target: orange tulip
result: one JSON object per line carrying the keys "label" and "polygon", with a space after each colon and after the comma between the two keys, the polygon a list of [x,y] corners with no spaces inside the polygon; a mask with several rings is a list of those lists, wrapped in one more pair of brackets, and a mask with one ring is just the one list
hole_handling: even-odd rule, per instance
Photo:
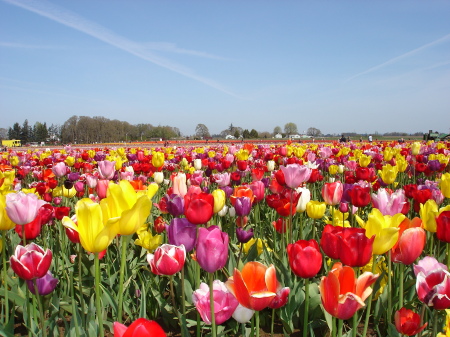
{"label": "orange tulip", "polygon": [[230,277],[226,283],[228,289],[237,299],[241,305],[247,308],[258,311],[262,310],[270,305],[272,301],[275,297],[278,289],[279,284],[276,277],[276,271],[273,265],[268,267],[258,262],[251,261],[245,264],[242,271],[235,269],[232,277]]}
{"label": "orange tulip", "polygon": [[322,277],[319,288],[321,295],[323,307],[326,311],[334,317],[345,320],[350,318],[361,308],[365,305],[364,301],[372,292],[371,286],[377,279],[379,275],[375,275],[369,272],[365,272],[356,279],[354,270],[348,266],[342,266],[342,263],[336,262],[327,276]]}
{"label": "orange tulip", "polygon": [[235,188],[232,195],[230,196],[230,200],[233,206],[235,205],[236,198],[243,197],[248,197],[253,205],[254,197],[254,195],[252,189],[246,186],[237,186],[239,187],[235,187]]}

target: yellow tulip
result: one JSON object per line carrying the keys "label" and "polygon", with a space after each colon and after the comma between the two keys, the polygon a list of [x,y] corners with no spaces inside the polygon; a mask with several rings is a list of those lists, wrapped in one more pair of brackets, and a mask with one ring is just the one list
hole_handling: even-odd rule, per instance
{"label": "yellow tulip", "polygon": [[338,171],[339,167],[336,165],[330,165],[328,168],[328,173],[329,171],[330,175],[336,175]]}
{"label": "yellow tulip", "polygon": [[121,235],[130,235],[135,233],[145,222],[151,210],[152,204],[150,198],[146,195],[141,195],[140,198],[128,180],[122,180],[117,184],[110,182],[107,193],[107,197],[101,200],[100,204],[104,217],[109,218],[118,218],[118,233]]}
{"label": "yellow tulip", "polygon": [[157,168],[162,167],[164,164],[165,156],[164,158],[164,153],[160,152],[153,152],[152,159],[152,165]]}
{"label": "yellow tulip", "polygon": [[151,201],[153,198],[157,192],[159,188],[159,185],[155,182],[153,182],[149,184],[147,188],[147,195]]}
{"label": "yellow tulip", "polygon": [[94,150],[88,150],[87,152],[90,158],[94,158],[94,157],[96,153]]}
{"label": "yellow tulip", "polygon": [[71,156],[67,156],[69,157],[66,157],[65,161],[64,161],[68,166],[72,167],[75,163],[75,158]]}
{"label": "yellow tulip", "polygon": [[361,156],[359,158],[359,163],[361,167],[366,167],[370,164],[371,160],[371,156],[365,155],[366,154],[361,154]]}
{"label": "yellow tulip", "polygon": [[368,216],[367,222],[364,222],[359,216],[355,216],[360,226],[366,229],[366,235],[369,239],[375,234],[375,239],[373,245],[373,254],[380,255],[385,253],[393,247],[398,240],[399,224],[407,217],[400,213],[393,216],[386,215],[384,216],[377,208],[373,208],[371,212]]}
{"label": "yellow tulip", "polygon": [[0,182],[2,182],[0,185],[0,192],[1,194],[5,194],[10,191],[15,178],[15,171],[11,171],[0,171]]}
{"label": "yellow tulip", "polygon": [[235,155],[238,160],[248,160],[249,156],[249,152],[248,151],[244,149],[240,149]]}
{"label": "yellow tulip", "polygon": [[393,158],[394,154],[395,153],[393,148],[389,147],[386,147],[383,152],[383,156],[385,161],[389,161]]}
{"label": "yellow tulip", "polygon": [[428,231],[433,233],[437,231],[437,227],[436,218],[444,211],[450,211],[450,205],[448,205],[439,209],[437,203],[432,199],[428,199],[425,204],[420,204],[420,209],[419,214],[421,219],[423,223],[424,229]]}
{"label": "yellow tulip", "polygon": [[[383,292],[388,282],[388,268],[386,264],[385,259],[384,257],[381,257],[375,266],[375,270],[374,274],[383,275],[382,279],[381,277],[381,282],[379,283],[380,287],[376,293],[374,295],[374,300],[376,300]],[[363,267],[361,269],[361,274],[365,272],[373,272],[373,255],[370,261],[370,262]]]}
{"label": "yellow tulip", "polygon": [[446,173],[442,175],[440,183],[440,188],[442,193],[446,198],[450,198],[450,173]]}
{"label": "yellow tulip", "polygon": [[214,158],[216,156],[216,152],[212,150],[209,150],[208,153],[208,157],[210,158]]}
{"label": "yellow tulip", "polygon": [[396,165],[398,169],[399,172],[405,172],[408,167],[408,163],[405,158],[401,155],[397,155],[396,160]]}
{"label": "yellow tulip", "polygon": [[12,167],[13,166],[17,166],[19,163],[19,158],[16,156],[11,156],[9,160]]}
{"label": "yellow tulip", "polygon": [[389,184],[391,184],[395,182],[398,172],[398,168],[389,164],[387,164],[383,166],[381,171],[380,172],[380,176],[384,183]]}
{"label": "yellow tulip", "polygon": [[122,148],[118,148],[116,151],[119,156],[124,157],[126,152],[124,148],[120,147]]}
{"label": "yellow tulip", "polygon": [[213,209],[214,214],[215,214],[221,211],[223,208],[225,204],[226,200],[226,196],[225,192],[221,189],[216,189],[211,193],[214,199],[214,211]]}
{"label": "yellow tulip", "polygon": [[115,170],[120,170],[122,168],[123,164],[125,161],[121,156],[117,156],[113,158],[110,159],[113,159],[109,161],[115,162]]}
{"label": "yellow tulip", "polygon": [[6,196],[2,194],[0,194],[0,230],[9,230],[15,227],[15,225],[8,216],[6,210]]}
{"label": "yellow tulip", "polygon": [[444,331],[443,333],[439,333],[435,336],[440,337],[450,337],[450,309],[445,309],[446,315],[446,319],[444,327]]}
{"label": "yellow tulip", "polygon": [[255,239],[256,238],[251,238],[247,243],[243,244],[243,250],[245,254],[248,254],[250,251],[252,247],[252,246],[256,244],[256,246],[258,257],[263,251],[263,245],[267,245],[266,244],[263,240],[259,238]]}
{"label": "yellow tulip", "polygon": [[135,240],[135,244],[142,247],[146,249],[150,252],[152,252],[158,247],[162,244],[162,236],[160,235],[155,235],[153,236],[149,231],[145,230],[138,233],[138,239]]}
{"label": "yellow tulip", "polygon": [[421,145],[421,143],[419,142],[414,142],[411,146],[411,153],[414,155],[418,155],[420,151]]}
{"label": "yellow tulip", "polygon": [[78,201],[75,207],[77,225],[67,216],[62,219],[62,224],[66,227],[79,232],[80,242],[84,249],[93,253],[98,253],[104,251],[109,245],[118,233],[118,219],[106,219],[103,217],[102,210],[99,204],[94,202],[90,198],[85,198]]}
{"label": "yellow tulip", "polygon": [[321,219],[324,215],[326,210],[326,206],[327,206],[325,202],[321,202],[313,200],[312,200],[308,202],[306,206],[306,210],[308,217],[315,219]]}

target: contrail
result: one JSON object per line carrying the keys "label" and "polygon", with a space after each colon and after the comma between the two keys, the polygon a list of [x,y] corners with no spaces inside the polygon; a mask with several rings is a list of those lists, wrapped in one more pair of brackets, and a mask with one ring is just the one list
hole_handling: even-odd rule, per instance
{"label": "contrail", "polygon": [[82,32],[117,48],[125,51],[140,58],[195,80],[235,97],[239,97],[235,93],[231,92],[215,81],[198,75],[190,69],[166,59],[158,56],[150,52],[146,46],[134,42],[114,33],[102,26],[83,18],[76,14],[42,0],[2,0],[12,5],[17,6]]}
{"label": "contrail", "polygon": [[380,69],[386,66],[396,62],[404,58],[408,57],[421,51],[446,41],[450,39],[450,34],[447,35],[439,39],[429,43],[396,57],[389,60],[383,63],[373,67],[367,70],[357,74],[351,77],[344,82],[345,83],[346,83],[356,78]]}

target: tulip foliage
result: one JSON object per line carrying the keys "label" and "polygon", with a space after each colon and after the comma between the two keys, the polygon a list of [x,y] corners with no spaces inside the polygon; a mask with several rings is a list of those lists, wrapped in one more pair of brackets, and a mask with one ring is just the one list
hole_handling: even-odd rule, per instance
{"label": "tulip foliage", "polygon": [[450,336],[450,257],[450,143],[418,142],[404,144],[393,141],[364,143],[214,143],[201,146],[184,145],[167,147],[158,146],[34,149],[7,149],[0,158],[0,247],[2,255],[0,298],[0,334],[9,336],[27,329],[30,335],[103,336],[110,332],[118,336],[163,336],[167,334],[225,336],[258,335],[260,329],[273,333],[275,323],[287,335],[300,331],[303,336],[367,335],[368,326],[379,336],[415,335]]}

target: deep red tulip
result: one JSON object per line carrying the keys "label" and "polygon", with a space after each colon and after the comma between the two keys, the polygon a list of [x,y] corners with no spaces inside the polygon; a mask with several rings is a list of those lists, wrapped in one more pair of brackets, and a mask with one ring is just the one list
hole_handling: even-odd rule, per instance
{"label": "deep red tulip", "polygon": [[405,196],[410,199],[412,199],[414,196],[414,194],[417,190],[417,184],[407,184],[409,185],[404,185],[403,188],[405,192]]}
{"label": "deep red tulip", "polygon": [[24,247],[20,245],[16,247],[14,255],[10,257],[10,265],[14,272],[21,278],[25,280],[31,280],[44,277],[49,269],[52,261],[52,251],[48,249],[44,251],[43,248],[33,243],[31,243]]}
{"label": "deep red tulip", "polygon": [[421,322],[421,318],[419,314],[412,311],[403,307],[399,310],[395,312],[395,326],[398,332],[403,335],[412,336],[417,334],[426,328],[428,323],[426,323],[420,326]]}
{"label": "deep red tulip", "polygon": [[214,197],[210,194],[204,192],[196,194],[186,194],[185,197],[184,213],[187,219],[193,224],[204,224],[208,222],[211,218],[213,214],[214,206]]}
{"label": "deep red tulip", "polygon": [[114,336],[117,337],[165,337],[166,335],[164,331],[158,323],[154,321],[148,320],[144,318],[140,318],[136,320],[128,327],[116,321],[113,326],[114,328]]}
{"label": "deep red tulip", "polygon": [[320,270],[322,266],[322,255],[319,248],[317,241],[313,240],[305,241],[307,240],[300,240],[295,243],[287,245],[287,252],[290,266],[295,275],[304,278],[310,278],[316,276]]}
{"label": "deep red tulip", "polygon": [[61,219],[65,216],[69,216],[70,211],[70,207],[66,207],[60,206],[62,207],[54,207],[54,210],[55,218],[59,220],[63,220]]}
{"label": "deep red tulip", "polygon": [[445,242],[450,243],[450,211],[444,211],[436,218],[437,228],[437,238],[442,241]]}
{"label": "deep red tulip", "polygon": [[373,251],[373,243],[376,237],[367,238],[365,229],[361,228],[347,228],[336,226],[326,225],[323,231],[320,244],[325,254],[333,259],[340,259],[345,264],[352,267],[363,267],[370,261]]}
{"label": "deep red tulip", "polygon": [[348,191],[348,193],[350,197],[352,205],[356,206],[357,207],[363,207],[367,206],[370,202],[371,200],[370,187],[362,187],[356,184],[353,188]]}

